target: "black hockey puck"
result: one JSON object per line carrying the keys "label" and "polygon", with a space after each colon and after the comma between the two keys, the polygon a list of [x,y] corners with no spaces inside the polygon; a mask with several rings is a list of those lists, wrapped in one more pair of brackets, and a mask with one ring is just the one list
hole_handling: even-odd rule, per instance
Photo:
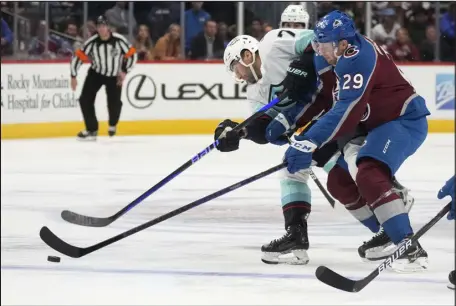
{"label": "black hockey puck", "polygon": [[61,258],[57,256],[48,256],[47,260],[51,262],[60,262],[61,260]]}

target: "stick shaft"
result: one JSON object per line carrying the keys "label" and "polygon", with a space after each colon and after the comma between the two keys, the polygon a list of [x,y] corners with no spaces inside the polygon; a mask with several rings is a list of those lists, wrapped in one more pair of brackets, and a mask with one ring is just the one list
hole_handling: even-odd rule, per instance
{"label": "stick shaft", "polygon": [[[106,226],[118,219],[140,203],[145,199],[165,185],[212,151],[218,145],[219,141],[215,140],[214,142],[193,157],[171,173],[160,181],[112,216],[104,218],[98,218],[81,215],[68,211],[62,212],[62,218],[67,221],[79,225],[97,227],[101,227]],[[265,112],[279,103],[287,97],[287,92],[274,99],[268,104],[264,106],[257,112],[253,114],[237,126],[233,130],[239,131],[251,123],[258,118],[265,114]]]}

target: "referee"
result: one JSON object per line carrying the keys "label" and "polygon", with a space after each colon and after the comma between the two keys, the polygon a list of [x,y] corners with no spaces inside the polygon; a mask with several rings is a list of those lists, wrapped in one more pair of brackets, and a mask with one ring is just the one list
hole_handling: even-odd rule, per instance
{"label": "referee", "polygon": [[77,72],[82,63],[91,60],[91,66],[88,71],[83,87],[79,101],[86,129],[78,133],[78,139],[91,140],[96,140],[98,129],[98,121],[95,112],[95,98],[102,85],[105,85],[108,104],[109,123],[108,136],[114,136],[116,132],[116,127],[119,120],[122,106],[121,97],[122,84],[127,72],[131,70],[137,59],[136,51],[126,39],[125,37],[117,33],[112,33],[104,16],[99,16],[96,22],[98,32],[86,41],[81,49],[76,50],[71,62],[71,87],[74,92],[77,86]]}

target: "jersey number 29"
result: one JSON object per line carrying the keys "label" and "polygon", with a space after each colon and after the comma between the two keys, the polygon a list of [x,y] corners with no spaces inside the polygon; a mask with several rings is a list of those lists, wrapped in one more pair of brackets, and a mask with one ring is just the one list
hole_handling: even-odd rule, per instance
{"label": "jersey number 29", "polygon": [[360,74],[356,74],[352,77],[350,74],[346,74],[343,76],[344,80],[342,89],[346,90],[353,89],[360,89],[363,85],[363,76]]}

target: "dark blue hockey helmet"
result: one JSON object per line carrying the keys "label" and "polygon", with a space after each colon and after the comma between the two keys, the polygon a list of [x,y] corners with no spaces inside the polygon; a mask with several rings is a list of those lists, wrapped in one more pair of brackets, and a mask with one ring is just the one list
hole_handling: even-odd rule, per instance
{"label": "dark blue hockey helmet", "polygon": [[353,20],[346,14],[340,11],[336,10],[329,13],[319,20],[316,25],[314,31],[315,37],[315,41],[319,43],[338,42],[345,39],[350,41],[356,34],[356,28]]}

